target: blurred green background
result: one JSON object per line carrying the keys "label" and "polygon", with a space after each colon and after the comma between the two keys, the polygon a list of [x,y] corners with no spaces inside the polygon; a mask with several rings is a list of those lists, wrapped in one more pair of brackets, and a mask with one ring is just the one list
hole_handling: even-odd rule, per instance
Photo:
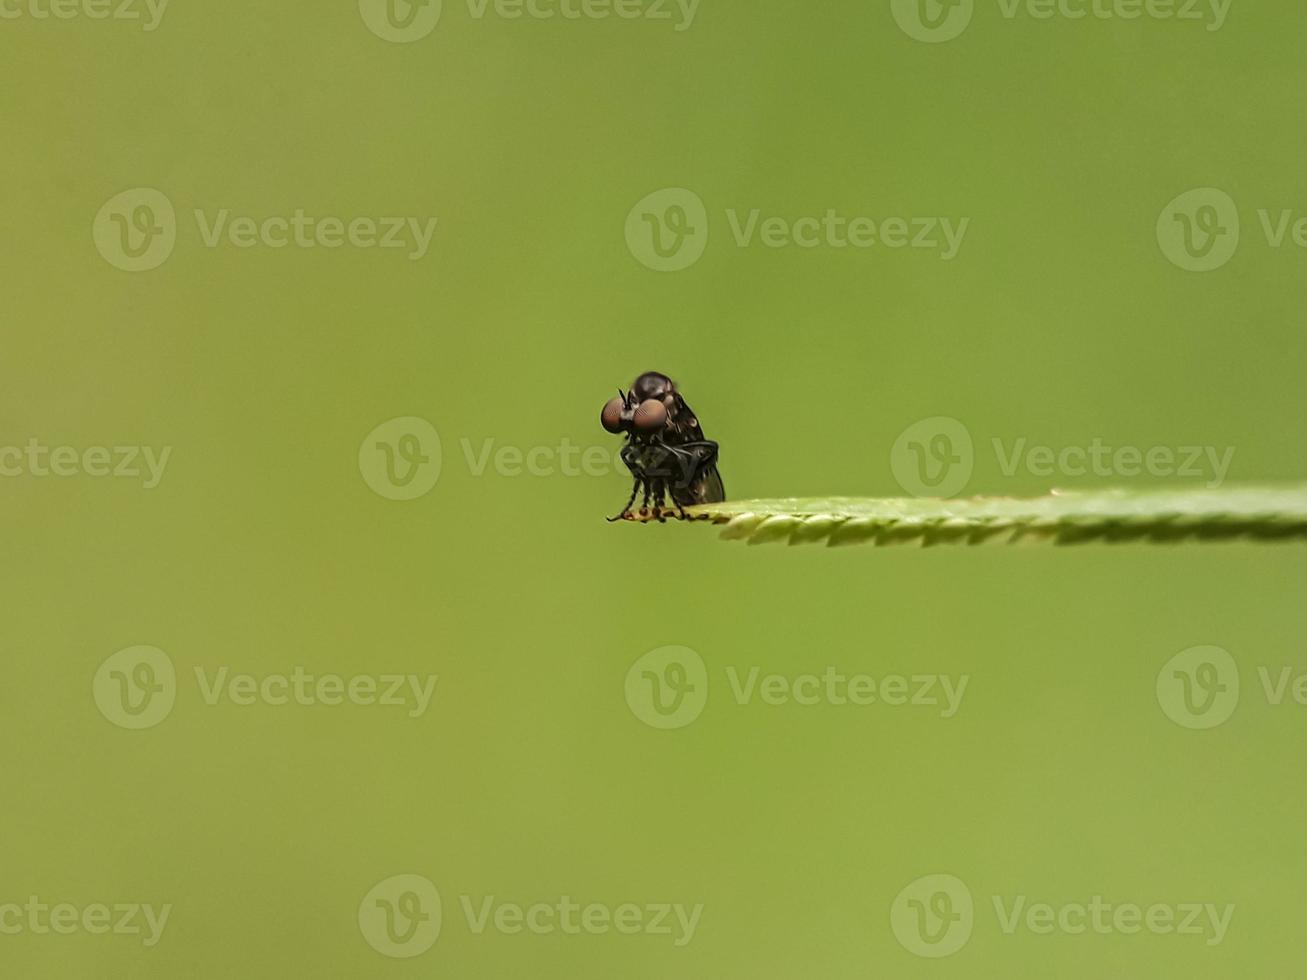
{"label": "blurred green background", "polygon": [[[1052,15],[978,0],[964,31],[937,44],[911,36],[912,4],[703,0],[693,18],[534,18],[449,0],[431,32],[432,7],[175,2],[158,21],[41,16],[46,0],[20,0],[0,23],[6,218],[0,447],[173,447],[161,479],[20,474],[4,477],[3,743],[9,802],[0,813],[4,903],[172,905],[163,936],[41,932],[0,911],[0,970],[22,977],[537,977],[586,978],[1274,976],[1293,972],[1302,883],[1303,706],[1269,703],[1256,668],[1304,670],[1301,546],[906,549],[743,548],[702,527],[608,526],[630,487],[597,420],[603,401],[647,368],[672,374],[721,450],[730,495],[903,494],[890,449],[918,419],[955,418],[976,446],[965,493],[1034,494],[1055,485],[1194,483],[1191,477],[1006,473],[992,444],[1233,447],[1232,482],[1304,477],[1304,249],[1269,243],[1257,211],[1307,208],[1301,100],[1307,8],[1234,1],[1223,21]],[[727,213],[970,219],[955,258],[925,248],[739,247]],[[1005,902],[1214,903],[1236,907],[1221,943],[1190,935],[1003,932],[992,896]],[[429,711],[358,704],[207,704],[195,672],[287,676],[298,667],[314,675],[438,674]],[[969,676],[955,716],[924,706],[736,703],[727,673],[822,674]],[[205,245],[203,215],[439,218],[429,250]],[[703,904],[694,936],[476,932],[462,908],[497,903]],[[1192,731],[1166,717],[1154,687],[1165,662],[1196,644],[1228,649],[1243,680],[1238,710],[1219,728]],[[890,927],[899,890],[933,872],[957,876],[976,901],[971,940],[939,962],[916,956]],[[1238,202],[1240,246],[1220,269],[1186,272],[1159,247],[1158,218],[1178,194],[1211,186]],[[689,646],[707,665],[707,700],[698,719],[674,731],[647,726],[624,694],[628,670],[651,649]],[[154,727],[128,731],[97,707],[97,671],[114,652],[142,644],[162,649],[177,673],[172,711]],[[636,202],[663,188],[686,188],[704,202],[707,248],[681,272],[650,270],[623,229]],[[373,887],[397,874],[426,877],[444,899],[439,940],[410,959],[383,955],[358,912]],[[415,500],[379,493],[377,426],[405,416],[426,419],[439,435],[439,480]],[[138,187],[159,191],[175,209],[175,248],[156,269],[128,272],[113,233],[167,227],[167,214],[105,204]],[[604,448],[580,474],[564,475],[563,446]],[[534,473],[511,463],[536,448]]]}

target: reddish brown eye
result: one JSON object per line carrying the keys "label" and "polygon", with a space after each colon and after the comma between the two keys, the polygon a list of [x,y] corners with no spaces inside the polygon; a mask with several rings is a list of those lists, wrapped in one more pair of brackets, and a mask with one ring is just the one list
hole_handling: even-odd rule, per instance
{"label": "reddish brown eye", "polygon": [[623,430],[622,416],[625,405],[623,399],[616,397],[606,403],[601,413],[601,423],[604,429],[610,433],[617,434]]}
{"label": "reddish brown eye", "polygon": [[654,432],[663,428],[668,418],[667,408],[659,401],[650,399],[643,402],[636,410],[634,416],[634,424],[637,430],[646,433]]}

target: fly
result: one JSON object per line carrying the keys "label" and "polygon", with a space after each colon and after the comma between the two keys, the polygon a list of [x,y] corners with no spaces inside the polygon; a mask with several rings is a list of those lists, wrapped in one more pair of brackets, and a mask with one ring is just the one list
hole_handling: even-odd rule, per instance
{"label": "fly", "polygon": [[620,392],[603,407],[600,421],[607,432],[627,435],[627,443],[621,451],[621,458],[635,479],[631,495],[621,513],[609,520],[614,521],[628,518],[637,496],[643,492],[642,513],[653,504],[658,521],[665,520],[661,512],[668,495],[675,504],[681,517],[687,517],[684,508],[692,505],[725,501],[725,490],[717,469],[718,444],[705,438],[698,420],[670,378],[658,372],[647,372],[636,379],[629,392]]}

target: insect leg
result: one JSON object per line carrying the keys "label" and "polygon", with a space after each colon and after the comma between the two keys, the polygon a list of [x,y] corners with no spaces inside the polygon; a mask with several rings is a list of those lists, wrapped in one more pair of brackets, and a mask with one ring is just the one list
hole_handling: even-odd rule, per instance
{"label": "insect leg", "polygon": [[665,504],[666,482],[660,479],[655,482],[655,499],[654,503],[657,516],[657,520],[661,523],[665,523],[666,519],[662,512]]}
{"label": "insect leg", "polygon": [[636,477],[633,486],[630,497],[620,513],[613,517],[607,518],[607,522],[614,522],[622,519],[628,514],[638,492],[639,492],[641,481],[639,477]]}

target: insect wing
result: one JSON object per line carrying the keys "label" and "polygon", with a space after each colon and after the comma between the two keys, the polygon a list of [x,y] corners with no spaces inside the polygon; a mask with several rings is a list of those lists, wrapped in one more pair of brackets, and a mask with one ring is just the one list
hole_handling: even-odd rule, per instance
{"label": "insect wing", "polygon": [[725,501],[726,497],[723,482],[716,466],[709,466],[701,475],[692,488],[696,503],[716,503]]}
{"label": "insect wing", "polygon": [[681,429],[679,442],[691,442],[704,441],[705,437],[698,421],[697,416],[679,393],[676,394],[677,422]]}

